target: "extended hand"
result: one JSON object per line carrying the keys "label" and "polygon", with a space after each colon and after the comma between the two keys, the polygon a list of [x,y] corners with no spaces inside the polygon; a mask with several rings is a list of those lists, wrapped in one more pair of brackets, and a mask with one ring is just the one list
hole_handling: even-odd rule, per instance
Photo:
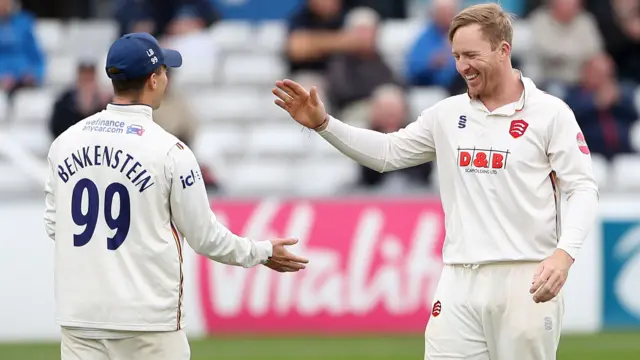
{"label": "extended hand", "polygon": [[274,101],[276,105],[288,112],[290,116],[300,124],[311,129],[315,129],[324,124],[327,114],[324,105],[320,99],[316,87],[312,87],[310,93],[299,84],[291,80],[276,81],[276,88],[272,89],[273,94],[279,98]]}
{"label": "extended hand", "polygon": [[563,250],[558,249],[549,257],[540,263],[535,273],[530,291],[533,296],[534,302],[539,303],[549,301],[559,294],[567,279],[569,270],[574,260]]}
{"label": "extended hand", "polygon": [[264,265],[278,272],[296,272],[306,268],[305,264],[309,262],[307,259],[295,255],[289,252],[285,247],[296,244],[299,240],[289,238],[291,239],[279,239],[271,240],[273,247],[272,255]]}

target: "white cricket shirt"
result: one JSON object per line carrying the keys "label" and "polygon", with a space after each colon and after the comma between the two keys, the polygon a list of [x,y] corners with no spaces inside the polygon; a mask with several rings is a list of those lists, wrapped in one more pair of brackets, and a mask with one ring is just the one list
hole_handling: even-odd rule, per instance
{"label": "white cricket shirt", "polygon": [[[595,219],[598,199],[598,192],[588,149],[573,113],[564,102],[538,89],[530,79],[522,77],[524,90],[519,102],[506,105],[491,112],[479,101],[473,100],[466,94],[451,97],[439,102],[422,113],[417,120],[398,132],[385,134],[353,127],[331,117],[326,129],[318,133],[341,151],[363,165],[382,172],[405,168],[436,159],[445,221],[446,235],[443,251],[444,264],[478,264],[505,261],[540,261],[552,254],[555,249],[561,248],[575,258]],[[567,194],[568,204],[562,233],[560,227],[560,190]]]}
{"label": "white cricket shirt", "polygon": [[45,189],[46,199],[45,226],[49,235],[55,242],[55,286],[57,321],[62,326],[78,329],[97,329],[131,331],[171,331],[183,328],[183,239],[198,253],[218,262],[247,267],[263,263],[271,256],[272,246],[269,241],[255,242],[235,235],[217,221],[211,209],[199,167],[191,150],[152,121],[152,108],[144,105],[108,105],[105,110],[77,123],[57,138],[51,146],[48,157],[50,173]]}

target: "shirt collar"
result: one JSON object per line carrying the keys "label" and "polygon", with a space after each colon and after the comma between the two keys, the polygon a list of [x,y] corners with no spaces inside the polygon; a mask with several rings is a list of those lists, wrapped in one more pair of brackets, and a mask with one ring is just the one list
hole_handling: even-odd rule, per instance
{"label": "shirt collar", "polygon": [[[519,74],[520,80],[523,85],[523,91],[518,101],[513,103],[507,104],[490,113],[496,115],[501,115],[510,116],[514,114],[523,110],[526,104],[526,101],[537,88],[531,79],[524,77],[520,70],[516,70]],[[489,112],[482,102],[476,99],[472,99],[469,95],[467,91],[471,105],[476,108],[480,109],[488,113]]]}
{"label": "shirt collar", "polygon": [[130,114],[136,114],[145,116],[151,118],[152,116],[153,110],[150,106],[141,104],[117,104],[109,103],[106,108],[107,110],[121,113]]}

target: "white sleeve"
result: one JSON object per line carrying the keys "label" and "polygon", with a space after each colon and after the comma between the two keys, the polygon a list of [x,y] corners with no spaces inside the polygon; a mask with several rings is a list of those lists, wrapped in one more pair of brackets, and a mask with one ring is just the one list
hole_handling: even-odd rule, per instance
{"label": "white sleeve", "polygon": [[191,150],[182,144],[174,147],[169,151],[165,167],[165,173],[170,185],[170,205],[172,222],[196,253],[200,254],[220,263],[245,267],[250,267],[260,264],[265,263],[272,254],[272,245],[270,241],[254,241],[235,235],[217,220],[211,209],[199,166]]}
{"label": "white sleeve", "polygon": [[559,189],[567,195],[567,209],[562,224],[558,248],[565,250],[574,259],[581,248],[596,219],[599,196],[597,184],[595,178],[590,154],[580,128],[571,109],[566,105],[561,107],[551,131],[548,147],[548,157],[553,171],[555,172]]}
{"label": "white sleeve", "polygon": [[435,111],[432,107],[421,114],[416,121],[395,133],[385,134],[371,130],[359,128],[346,124],[330,116],[327,128],[318,132],[327,141],[344,154],[364,166],[380,172],[392,171],[422,164],[429,161],[435,160],[435,145],[433,135],[434,116]]}
{"label": "white sleeve", "polygon": [[56,211],[55,191],[56,177],[57,176],[55,166],[52,162],[50,154],[47,158],[48,164],[48,174],[44,189],[45,195],[45,208],[44,219],[45,227],[47,234],[51,239],[55,241]]}

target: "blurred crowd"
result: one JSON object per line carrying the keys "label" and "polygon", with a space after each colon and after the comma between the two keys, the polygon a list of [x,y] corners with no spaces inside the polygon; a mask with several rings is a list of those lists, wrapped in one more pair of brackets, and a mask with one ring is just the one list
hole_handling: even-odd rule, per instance
{"label": "blurred crowd", "polygon": [[[444,88],[449,95],[465,92],[465,83],[457,73],[447,38],[448,27],[454,15],[465,6],[480,1],[446,0],[298,0],[256,1],[246,0],[246,6],[255,8],[245,14],[248,20],[260,20],[260,16],[287,19],[288,33],[283,55],[287,60],[290,76],[306,86],[318,86],[332,113],[345,121],[382,132],[393,132],[414,120],[406,96],[408,88],[434,86]],[[514,57],[514,64],[543,89],[565,100],[574,111],[592,151],[610,159],[616,154],[633,152],[630,140],[630,128],[639,118],[636,106],[636,89],[640,80],[640,0],[502,0],[503,8],[530,22],[530,50],[524,58]],[[23,0],[20,5],[15,0],[0,0],[0,88],[11,96],[17,89],[40,86],[43,82],[46,59],[33,32],[36,17],[75,18],[92,18],[106,12],[118,22],[120,33],[143,31],[152,33],[165,42],[175,43],[181,39],[192,41],[189,50],[207,48],[196,35],[223,20],[244,18],[233,6],[238,1],[220,0],[92,0]],[[102,75],[94,61],[79,61],[75,84],[58,96],[49,125],[52,139],[79,120],[103,108],[110,98],[109,90],[100,88],[95,78]],[[424,18],[424,25],[404,56],[402,71],[397,71],[380,53],[378,38],[379,25],[385,20],[411,18]],[[198,122],[180,95],[170,91],[166,104],[155,115],[158,122],[189,145],[197,134]],[[389,174],[379,174],[363,168],[360,174],[360,184],[367,187],[402,186],[408,182],[420,186],[429,186],[432,164]],[[208,175],[208,183],[215,188],[215,178]]]}

